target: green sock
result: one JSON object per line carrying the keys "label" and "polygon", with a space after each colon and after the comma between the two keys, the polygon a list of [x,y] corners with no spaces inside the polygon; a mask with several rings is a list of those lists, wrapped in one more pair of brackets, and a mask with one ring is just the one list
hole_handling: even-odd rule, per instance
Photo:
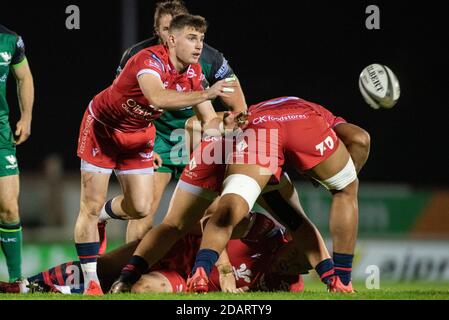
{"label": "green sock", "polygon": [[22,228],[20,222],[15,223],[0,223],[0,237],[1,247],[6,259],[9,275],[9,281],[12,282],[22,278]]}

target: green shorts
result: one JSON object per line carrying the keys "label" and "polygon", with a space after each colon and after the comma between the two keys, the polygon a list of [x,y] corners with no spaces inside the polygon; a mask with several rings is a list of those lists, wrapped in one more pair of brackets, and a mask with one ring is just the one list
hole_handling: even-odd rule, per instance
{"label": "green shorts", "polygon": [[14,142],[14,138],[9,124],[4,124],[0,126],[0,177],[5,176],[15,175],[19,174],[18,164],[16,157],[16,148]]}
{"label": "green shorts", "polygon": [[15,147],[11,146],[13,147],[6,147],[0,148],[0,177],[6,176],[15,175],[19,174],[18,164],[17,162],[16,155],[16,151]]}
{"label": "green shorts", "polygon": [[159,154],[162,159],[163,163],[161,167],[157,169],[157,172],[167,173],[171,173],[176,179],[179,179],[182,173],[185,166],[189,161],[189,156],[182,153],[186,150],[179,148],[183,145],[177,141],[171,141],[166,139],[161,135],[157,134],[155,143],[154,147],[154,151]]}

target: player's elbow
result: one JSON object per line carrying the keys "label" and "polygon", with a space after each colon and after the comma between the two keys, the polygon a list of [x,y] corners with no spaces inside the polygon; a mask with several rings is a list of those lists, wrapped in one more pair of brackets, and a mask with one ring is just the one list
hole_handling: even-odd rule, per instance
{"label": "player's elbow", "polygon": [[157,109],[163,109],[166,105],[165,100],[158,95],[153,95],[149,97],[147,97],[147,99],[151,105],[153,107]]}

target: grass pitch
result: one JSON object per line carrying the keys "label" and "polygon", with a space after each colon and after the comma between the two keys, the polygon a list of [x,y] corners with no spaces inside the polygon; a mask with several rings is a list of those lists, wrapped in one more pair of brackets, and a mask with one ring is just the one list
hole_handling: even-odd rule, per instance
{"label": "grass pitch", "polygon": [[305,282],[305,291],[301,293],[273,292],[250,292],[239,294],[230,294],[217,292],[199,295],[195,294],[122,294],[111,295],[109,294],[99,297],[93,297],[78,295],[46,294],[0,294],[0,300],[219,300],[223,301],[228,300],[449,300],[449,283],[425,282],[389,283],[385,282],[380,284],[380,289],[366,289],[364,283],[356,283],[355,286],[357,293],[353,294],[333,294],[327,293],[324,285],[315,281],[311,282]]}

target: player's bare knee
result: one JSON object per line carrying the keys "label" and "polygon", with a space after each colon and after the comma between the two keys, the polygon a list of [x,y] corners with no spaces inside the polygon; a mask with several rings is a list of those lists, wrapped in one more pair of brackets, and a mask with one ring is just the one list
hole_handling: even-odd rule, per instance
{"label": "player's bare knee", "polygon": [[143,198],[143,199],[134,200],[127,203],[125,212],[131,217],[136,219],[140,219],[145,217],[148,216],[151,212],[151,203],[152,202],[147,199]]}
{"label": "player's bare knee", "polygon": [[81,201],[80,208],[80,215],[82,215],[91,218],[97,218],[99,215],[104,204],[105,200],[103,199],[89,198],[91,199],[84,199]]}
{"label": "player's bare knee", "polygon": [[237,212],[238,208],[236,207],[234,203],[227,202],[223,202],[220,206],[220,203],[218,207],[213,213],[212,211],[211,221],[213,220],[216,225],[220,227],[226,227],[233,226],[234,222],[236,219],[238,213]]}
{"label": "player's bare knee", "polygon": [[365,150],[366,153],[369,153],[370,147],[370,140],[371,140],[370,136],[368,132],[362,129],[360,129],[357,133],[352,136],[353,143],[356,144],[364,150]]}
{"label": "player's bare knee", "polygon": [[16,201],[5,201],[1,204],[0,209],[0,222],[7,223],[17,222],[19,219],[19,212],[18,205]]}

